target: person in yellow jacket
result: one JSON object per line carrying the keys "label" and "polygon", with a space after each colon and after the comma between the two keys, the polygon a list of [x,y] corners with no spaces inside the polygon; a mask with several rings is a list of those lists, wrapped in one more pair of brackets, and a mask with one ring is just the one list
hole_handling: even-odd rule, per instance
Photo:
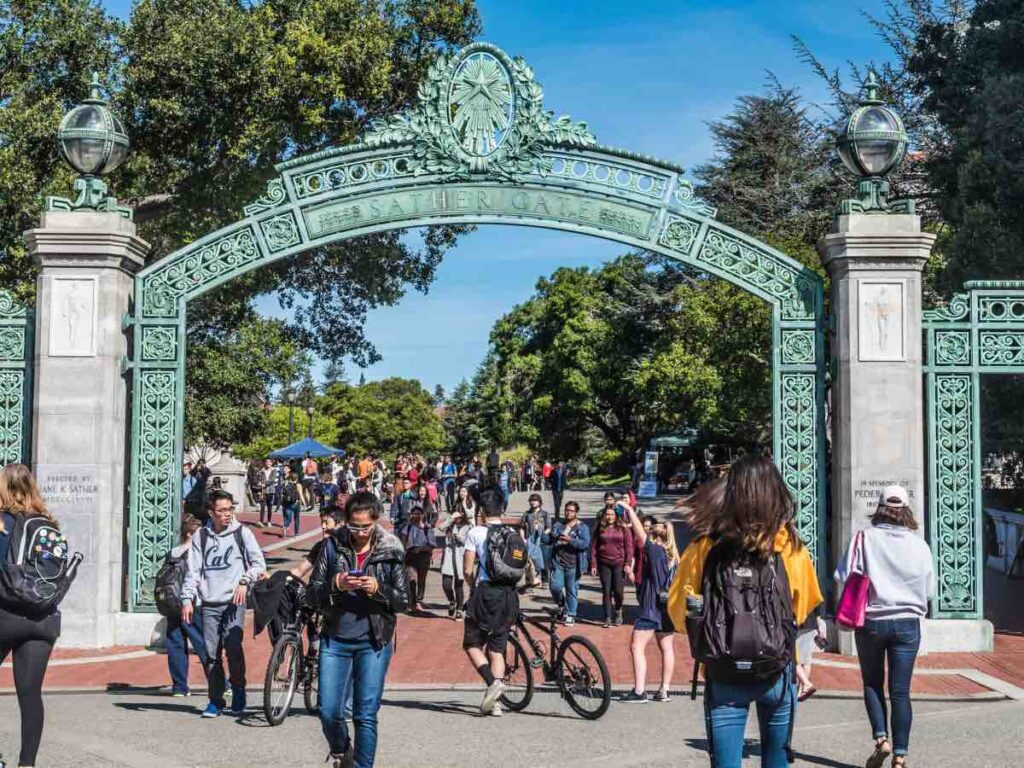
{"label": "person in yellow jacket", "polygon": [[[731,470],[718,509],[703,508],[690,515],[698,536],[681,555],[675,579],[669,591],[668,612],[675,627],[686,627],[686,596],[701,594],[704,566],[712,546],[721,542],[755,557],[768,557],[777,552],[784,565],[790,586],[795,623],[798,627],[823,600],[815,569],[808,550],[801,543],[792,522],[793,502],[777,469],[770,459],[749,454],[736,461]],[[788,765],[789,741],[795,709],[794,670],[792,665],[774,680],[743,685],[708,680],[705,692],[709,748],[716,768],[741,768],[745,726],[750,704],[755,702],[764,742],[761,746],[762,768],[782,768]]]}

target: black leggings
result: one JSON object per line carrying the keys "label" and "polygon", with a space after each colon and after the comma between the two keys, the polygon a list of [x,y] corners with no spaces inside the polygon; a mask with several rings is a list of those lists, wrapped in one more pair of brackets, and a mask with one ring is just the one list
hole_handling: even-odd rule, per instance
{"label": "black leggings", "polygon": [[598,571],[602,587],[605,618],[610,621],[613,617],[613,603],[615,612],[622,609],[624,594],[624,573],[623,566],[603,563],[598,563]]}
{"label": "black leggings", "polygon": [[415,603],[423,602],[426,586],[426,579],[431,563],[431,550],[415,550],[406,553],[405,562],[409,587],[410,600]]}
{"label": "black leggings", "polygon": [[455,605],[456,610],[462,611],[464,604],[464,580],[455,576],[447,575],[442,575],[442,586],[449,603]]}
{"label": "black leggings", "polygon": [[34,639],[0,641],[0,665],[6,660],[8,654],[13,653],[13,673],[21,719],[21,746],[19,765],[30,766],[35,765],[44,723],[44,712],[41,689],[54,643],[48,640]]}

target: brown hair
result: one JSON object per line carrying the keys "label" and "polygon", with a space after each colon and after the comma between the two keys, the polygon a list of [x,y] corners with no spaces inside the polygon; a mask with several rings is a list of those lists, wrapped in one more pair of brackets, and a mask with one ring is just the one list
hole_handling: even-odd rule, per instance
{"label": "brown hair", "polygon": [[197,517],[189,513],[185,513],[182,518],[179,543],[183,544],[189,541],[191,536],[202,527],[202,521]]}
{"label": "brown hair", "polygon": [[683,501],[678,505],[684,508],[683,519],[693,532],[695,538],[714,536],[718,525],[725,496],[726,478],[719,478],[701,484],[691,496]]}
{"label": "brown hair", "polygon": [[906,506],[892,507],[884,504],[880,504],[870,518],[872,525],[888,524],[906,528],[910,530],[918,530],[918,524],[910,507]]}
{"label": "brown hair", "polygon": [[8,512],[29,517],[43,517],[55,527],[59,528],[59,524],[48,511],[39,491],[38,486],[30,470],[24,464],[12,463],[0,470],[0,508]]}
{"label": "brown hair", "polygon": [[717,531],[719,540],[744,553],[766,561],[773,555],[776,534],[783,529],[788,532],[791,546],[798,550],[802,546],[792,521],[793,504],[792,499],[774,463],[766,457],[746,454],[733,464],[728,475]]}

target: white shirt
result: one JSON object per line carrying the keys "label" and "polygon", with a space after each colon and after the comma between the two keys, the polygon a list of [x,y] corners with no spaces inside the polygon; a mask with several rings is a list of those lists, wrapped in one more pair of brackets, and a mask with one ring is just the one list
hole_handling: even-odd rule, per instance
{"label": "white shirt", "polygon": [[476,553],[476,559],[479,565],[478,571],[476,577],[477,583],[482,583],[488,581],[488,578],[485,567],[487,554],[486,542],[488,531],[488,527],[502,525],[502,521],[500,518],[496,520],[488,520],[488,526],[475,526],[471,528],[465,539],[465,550],[473,549]]}

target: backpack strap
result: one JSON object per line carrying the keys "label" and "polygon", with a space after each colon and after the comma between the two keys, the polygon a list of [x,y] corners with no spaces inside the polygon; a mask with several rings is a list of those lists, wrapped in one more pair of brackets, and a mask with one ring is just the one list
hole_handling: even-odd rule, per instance
{"label": "backpack strap", "polygon": [[251,565],[241,526],[240,526],[234,530],[234,537],[242,558],[245,571],[248,572]]}
{"label": "backpack strap", "polygon": [[205,526],[200,529],[201,568],[200,566],[200,581],[205,577],[205,557],[206,547],[209,536],[209,529]]}

